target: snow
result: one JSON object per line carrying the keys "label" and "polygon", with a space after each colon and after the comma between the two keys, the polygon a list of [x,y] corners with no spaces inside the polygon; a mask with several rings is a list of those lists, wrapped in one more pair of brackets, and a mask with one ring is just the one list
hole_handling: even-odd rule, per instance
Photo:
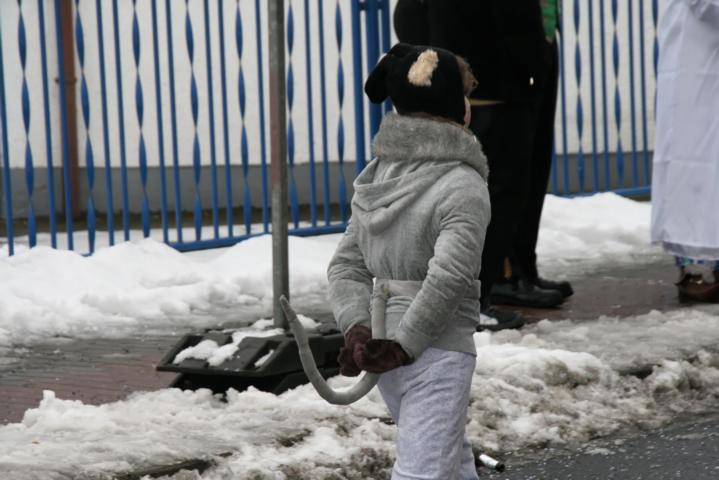
{"label": "snow", "polygon": [[[656,364],[664,359],[674,360],[691,357],[703,348],[718,348],[711,345],[719,346],[719,306],[705,306],[664,312],[652,311],[646,314],[627,318],[608,317],[602,316],[594,323],[574,323],[568,320],[556,322],[542,321],[535,326],[524,330],[526,343],[536,341],[544,347],[560,348],[572,351],[591,353],[609,364],[615,370],[624,372],[634,370],[642,366]],[[536,332],[536,340],[527,332]],[[514,334],[500,331],[500,336]]]}
{"label": "snow", "polygon": [[270,349],[267,353],[259,358],[254,362],[254,366],[259,368],[260,367],[270,358],[275,351],[274,349]]}
{"label": "snow", "polygon": [[[156,240],[146,239],[98,249],[94,255],[87,257],[73,252],[42,246],[30,249],[16,243],[16,255],[0,254],[0,346],[30,344],[56,337],[84,338],[125,336],[148,331],[184,331],[190,329],[228,325],[247,324],[269,314],[272,288],[271,237],[263,236],[247,240],[230,248],[182,254]],[[655,254],[659,251],[649,245],[650,206],[609,193],[571,199],[547,196],[538,248],[540,267],[551,276],[577,275],[609,262],[636,262],[638,257]],[[325,301],[327,265],[341,234],[308,238],[289,237],[290,289],[296,306],[321,304]]]}
{"label": "snow", "polygon": [[[148,330],[163,331],[222,325],[244,319],[245,324],[269,312],[272,292],[271,271],[271,237],[258,237],[241,243],[206,261],[198,260],[151,239],[125,243],[99,250],[92,256],[86,257],[70,251],[54,250],[48,247],[37,247],[0,260],[0,346],[32,343],[59,336],[74,337],[118,337]],[[326,246],[328,239],[321,240],[291,237],[289,242],[291,275],[290,284],[293,295],[309,302],[326,290],[326,267],[333,249]]]}
{"label": "snow", "polygon": [[547,195],[540,226],[541,230],[537,252],[540,257],[566,260],[607,257],[653,250],[650,244],[650,219],[651,205],[646,202],[636,202],[612,193],[601,193],[592,196],[569,198]]}
{"label": "snow", "polygon": [[[187,359],[196,359],[207,360],[207,363],[211,365],[216,366],[224,362],[225,359],[232,355],[236,351],[237,346],[233,344],[224,345],[222,350],[214,340],[204,340],[194,346],[186,348],[177,355],[172,363],[178,364]],[[224,352],[229,349],[226,347],[232,347],[232,351],[228,354]]]}
{"label": "snow", "polygon": [[332,434],[343,422],[349,432],[362,423],[362,427],[351,434],[356,437],[353,449],[370,448],[379,439],[392,440],[392,428],[376,420],[364,420],[384,414],[384,409],[377,395],[353,407],[349,413],[340,407],[332,407],[317,399],[306,386],[279,397],[254,390],[239,393],[231,391],[225,404],[208,391],[186,392],[168,389],[157,392],[134,395],[124,401],[98,406],[84,405],[79,402],[56,399],[52,392],[47,392],[38,409],[28,410],[22,423],[0,427],[0,469],[15,479],[34,478],[50,479],[61,478],[63,470],[73,477],[79,473],[89,476],[101,473],[126,471],[130,467],[152,462],[166,462],[240,449],[253,465],[254,457],[270,464],[273,451],[278,462],[288,450],[298,462],[304,463],[322,451],[342,458],[348,451],[346,439],[338,443]]}
{"label": "snow", "polygon": [[601,447],[595,447],[584,451],[588,454],[591,455],[595,455],[610,456],[615,454],[615,452],[609,449]]}
{"label": "snow", "polygon": [[[215,458],[226,451],[231,457],[219,459],[219,465],[196,477],[205,480],[243,479],[383,478],[393,463],[395,427],[386,423],[388,413],[376,389],[351,407],[332,406],[321,400],[308,384],[279,396],[256,391],[230,392],[225,403],[208,391],[187,392],[171,389],[133,394],[125,400],[97,406],[59,399],[48,391],[38,407],[27,411],[21,423],[0,427],[0,468],[17,480],[121,472],[153,464],[165,464],[192,458]],[[719,308],[703,310],[685,309],[664,313],[656,312],[622,320],[603,318],[588,322],[532,325],[518,332],[476,333],[478,353],[471,394],[467,432],[475,448],[497,456],[555,445],[573,446],[627,428],[656,428],[681,413],[714,409],[719,396]],[[622,374],[637,359],[649,366],[649,375],[643,378]],[[330,381],[335,388],[345,388],[357,380],[338,376]]]}
{"label": "snow", "polygon": [[[185,392],[173,389],[135,393],[121,401],[96,406],[59,398],[47,391],[38,406],[27,411],[21,422],[0,427],[0,470],[4,477],[20,480],[75,478],[100,478],[149,466],[196,458],[214,458],[218,464],[203,474],[183,474],[183,478],[209,480],[250,479],[386,478],[393,461],[395,427],[387,422],[388,412],[376,390],[350,407],[329,406],[307,384],[279,396],[253,390],[229,392],[225,401],[207,391]],[[624,429],[657,427],[684,412],[702,412],[716,407],[719,395],[719,306],[650,313],[629,318],[602,317],[589,322],[541,322],[518,331],[475,334],[478,353],[471,394],[467,434],[476,448],[499,457],[510,452],[544,448],[548,445],[572,446]],[[155,331],[167,332],[210,327],[233,331],[232,342],[222,346],[209,340],[180,353],[179,358],[199,358],[217,365],[233,354],[243,337],[281,333],[266,316],[271,309],[271,237],[257,237],[226,249],[182,254],[151,238],[100,249],[90,257],[43,247],[27,249],[18,244],[15,257],[0,256],[0,358],[25,345],[55,337],[85,338],[122,336]],[[649,244],[649,205],[609,194],[570,199],[547,196],[538,249],[542,271],[571,277],[585,275],[599,265],[647,262],[661,252]],[[325,301],[326,268],[340,235],[309,238],[290,237],[290,285],[294,305],[312,305]],[[335,388],[346,388],[356,380],[337,376],[329,381]],[[319,326],[312,318],[301,317],[307,329]]]}
{"label": "snow", "polygon": [[[268,329],[269,325],[273,325],[273,320],[263,319],[256,322],[248,328],[236,331],[232,335],[232,342],[221,346],[216,341],[210,340],[204,340],[194,346],[185,349],[178,353],[172,363],[178,364],[187,359],[195,359],[206,360],[210,366],[219,366],[234,355],[238,350],[240,342],[245,338],[250,336],[256,338],[276,336],[285,334],[285,330],[278,328],[274,328]],[[306,330],[311,331],[316,330],[320,324],[311,318],[298,314],[297,318]],[[262,365],[271,355],[274,349],[255,361],[254,365],[258,367]]]}
{"label": "snow", "polygon": [[661,254],[661,250],[650,243],[651,204],[647,202],[637,202],[612,193],[602,193],[590,196],[567,198],[547,195],[544,205],[537,248],[538,262],[540,270],[550,277],[571,277],[601,265],[651,260]]}

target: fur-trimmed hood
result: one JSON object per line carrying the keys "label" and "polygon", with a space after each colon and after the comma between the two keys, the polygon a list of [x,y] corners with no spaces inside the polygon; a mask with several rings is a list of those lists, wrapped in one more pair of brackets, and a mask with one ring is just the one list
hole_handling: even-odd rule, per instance
{"label": "fur-trimmed hood", "polygon": [[434,184],[451,171],[466,165],[476,171],[486,182],[488,175],[487,162],[477,138],[468,130],[449,122],[421,117],[392,114],[385,117],[374,140],[374,152],[376,157],[362,172],[354,182],[353,215],[372,232],[382,231],[390,225],[397,215],[411,205]]}
{"label": "fur-trimmed hood", "polygon": [[479,172],[486,181],[488,176],[487,160],[482,150],[480,142],[470,131],[456,124],[447,121],[414,116],[408,116],[390,113],[384,119],[373,143],[375,157],[388,161],[437,162],[450,162],[459,161],[467,164]]}

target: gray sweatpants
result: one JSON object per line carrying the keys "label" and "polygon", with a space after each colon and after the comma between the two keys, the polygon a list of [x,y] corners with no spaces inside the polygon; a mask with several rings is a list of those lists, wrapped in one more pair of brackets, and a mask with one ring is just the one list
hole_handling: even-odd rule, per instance
{"label": "gray sweatpants", "polygon": [[392,480],[470,480],[478,479],[471,447],[465,436],[465,428],[470,388],[476,357],[466,353],[429,348],[413,364],[389,371],[381,375],[378,386],[382,395],[398,428],[396,445],[397,455],[392,474]]}

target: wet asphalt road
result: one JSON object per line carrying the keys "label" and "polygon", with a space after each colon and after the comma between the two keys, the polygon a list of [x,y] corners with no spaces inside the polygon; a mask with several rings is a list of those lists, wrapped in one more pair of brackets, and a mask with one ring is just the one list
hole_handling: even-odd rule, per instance
{"label": "wet asphalt road", "polygon": [[508,469],[502,473],[491,473],[486,470],[480,472],[480,478],[489,478],[496,480],[662,480],[676,479],[697,480],[719,480],[719,414],[695,418],[686,418],[658,430],[602,440],[583,447],[579,452],[566,452],[554,451],[540,452],[530,457],[507,457]]}

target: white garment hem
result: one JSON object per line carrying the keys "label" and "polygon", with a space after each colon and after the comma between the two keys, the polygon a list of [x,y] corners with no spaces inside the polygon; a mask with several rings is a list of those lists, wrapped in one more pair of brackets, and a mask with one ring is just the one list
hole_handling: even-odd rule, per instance
{"label": "white garment hem", "polygon": [[706,247],[689,245],[656,240],[651,243],[657,245],[661,245],[665,252],[675,256],[688,257],[696,260],[713,261],[719,260],[719,246],[713,247]]}

